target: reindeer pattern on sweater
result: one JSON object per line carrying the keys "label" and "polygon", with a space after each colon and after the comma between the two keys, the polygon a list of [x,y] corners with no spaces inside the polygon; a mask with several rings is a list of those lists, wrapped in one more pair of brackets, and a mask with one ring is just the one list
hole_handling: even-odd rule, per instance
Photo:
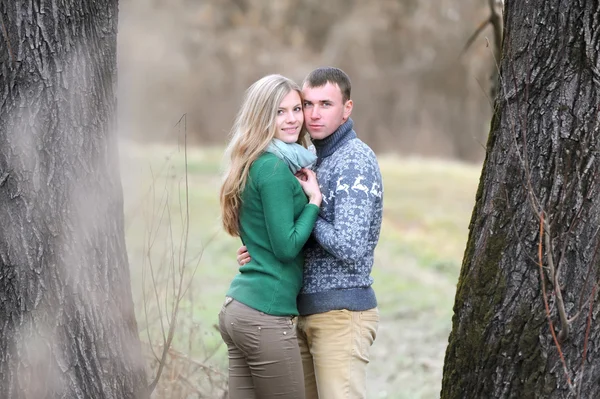
{"label": "reindeer pattern on sweater", "polygon": [[373,280],[370,275],[374,260],[374,250],[379,238],[382,219],[383,201],[383,184],[378,163],[373,151],[356,136],[351,125],[347,132],[342,131],[337,139],[337,146],[332,153],[319,159],[316,172],[323,197],[320,213],[311,238],[305,248],[305,264],[303,286],[299,299],[299,309],[302,314],[318,313],[336,309],[363,310],[376,306],[376,301],[371,286]]}

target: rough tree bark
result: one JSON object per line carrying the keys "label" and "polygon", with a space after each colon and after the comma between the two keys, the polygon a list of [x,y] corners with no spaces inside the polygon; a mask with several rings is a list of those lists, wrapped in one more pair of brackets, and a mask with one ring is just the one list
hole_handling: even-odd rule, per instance
{"label": "rough tree bark", "polygon": [[146,396],[146,377],[134,314],[123,226],[123,208],[115,127],[116,45],[118,0],[0,0],[0,398],[137,398]]}
{"label": "rough tree bark", "polygon": [[[596,0],[507,0],[505,4],[503,55],[501,66],[501,83],[487,147],[487,152],[470,226],[470,232],[456,293],[453,322],[445,359],[441,398],[597,398],[600,391],[600,335],[598,285],[600,274],[600,191],[599,115],[600,97],[600,2]],[[558,347],[552,335],[549,318],[557,335]],[[559,316],[564,304],[565,317],[572,319],[566,322]],[[540,248],[544,274],[539,266]],[[548,301],[548,318],[544,298]]]}

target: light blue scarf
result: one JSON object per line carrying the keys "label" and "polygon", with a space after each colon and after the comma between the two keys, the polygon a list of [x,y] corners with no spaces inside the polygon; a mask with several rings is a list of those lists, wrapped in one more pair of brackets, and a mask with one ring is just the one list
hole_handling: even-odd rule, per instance
{"label": "light blue scarf", "polygon": [[311,168],[317,159],[317,156],[302,146],[296,143],[286,143],[278,139],[274,138],[269,145],[266,150],[286,162],[293,174],[297,172],[302,168]]}

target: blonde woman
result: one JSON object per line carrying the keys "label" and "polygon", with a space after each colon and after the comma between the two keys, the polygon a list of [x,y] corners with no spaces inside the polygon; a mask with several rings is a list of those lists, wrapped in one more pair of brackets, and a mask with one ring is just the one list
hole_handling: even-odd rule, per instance
{"label": "blonde woman", "polygon": [[322,197],[315,173],[308,168],[317,158],[300,143],[305,143],[301,91],[296,83],[280,75],[269,75],[257,81],[248,89],[232,130],[232,139],[227,149],[231,161],[219,194],[224,228],[231,236],[239,236],[253,256],[251,261],[241,266],[231,284],[219,316],[219,324],[222,337],[228,347],[230,399],[247,398],[304,398],[304,384],[301,357],[292,318],[298,315],[296,299],[301,287],[304,260],[301,251],[311,233],[318,215]]}

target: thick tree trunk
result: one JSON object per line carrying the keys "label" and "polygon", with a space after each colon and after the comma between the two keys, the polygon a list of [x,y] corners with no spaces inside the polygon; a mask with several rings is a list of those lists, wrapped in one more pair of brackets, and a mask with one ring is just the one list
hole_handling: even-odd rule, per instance
{"label": "thick tree trunk", "polygon": [[119,176],[115,126],[116,45],[118,0],[50,0],[44,1],[0,0],[0,398],[137,398],[145,396],[146,378],[134,315],[123,226],[122,190]]}
{"label": "thick tree trunk", "polygon": [[[508,0],[505,4],[505,34],[501,67],[501,83],[476,202],[455,301],[453,323],[445,360],[441,398],[598,398],[600,390],[600,337],[598,281],[599,277],[600,175],[599,116],[600,94],[600,5],[598,0],[542,0],[526,1]],[[557,346],[552,334],[544,300],[547,296],[549,315],[559,342],[568,325],[570,334]],[[575,319],[565,323],[559,316],[562,301],[567,317]],[[543,281],[538,259],[541,240]],[[559,270],[555,285],[551,278],[553,268]]]}

